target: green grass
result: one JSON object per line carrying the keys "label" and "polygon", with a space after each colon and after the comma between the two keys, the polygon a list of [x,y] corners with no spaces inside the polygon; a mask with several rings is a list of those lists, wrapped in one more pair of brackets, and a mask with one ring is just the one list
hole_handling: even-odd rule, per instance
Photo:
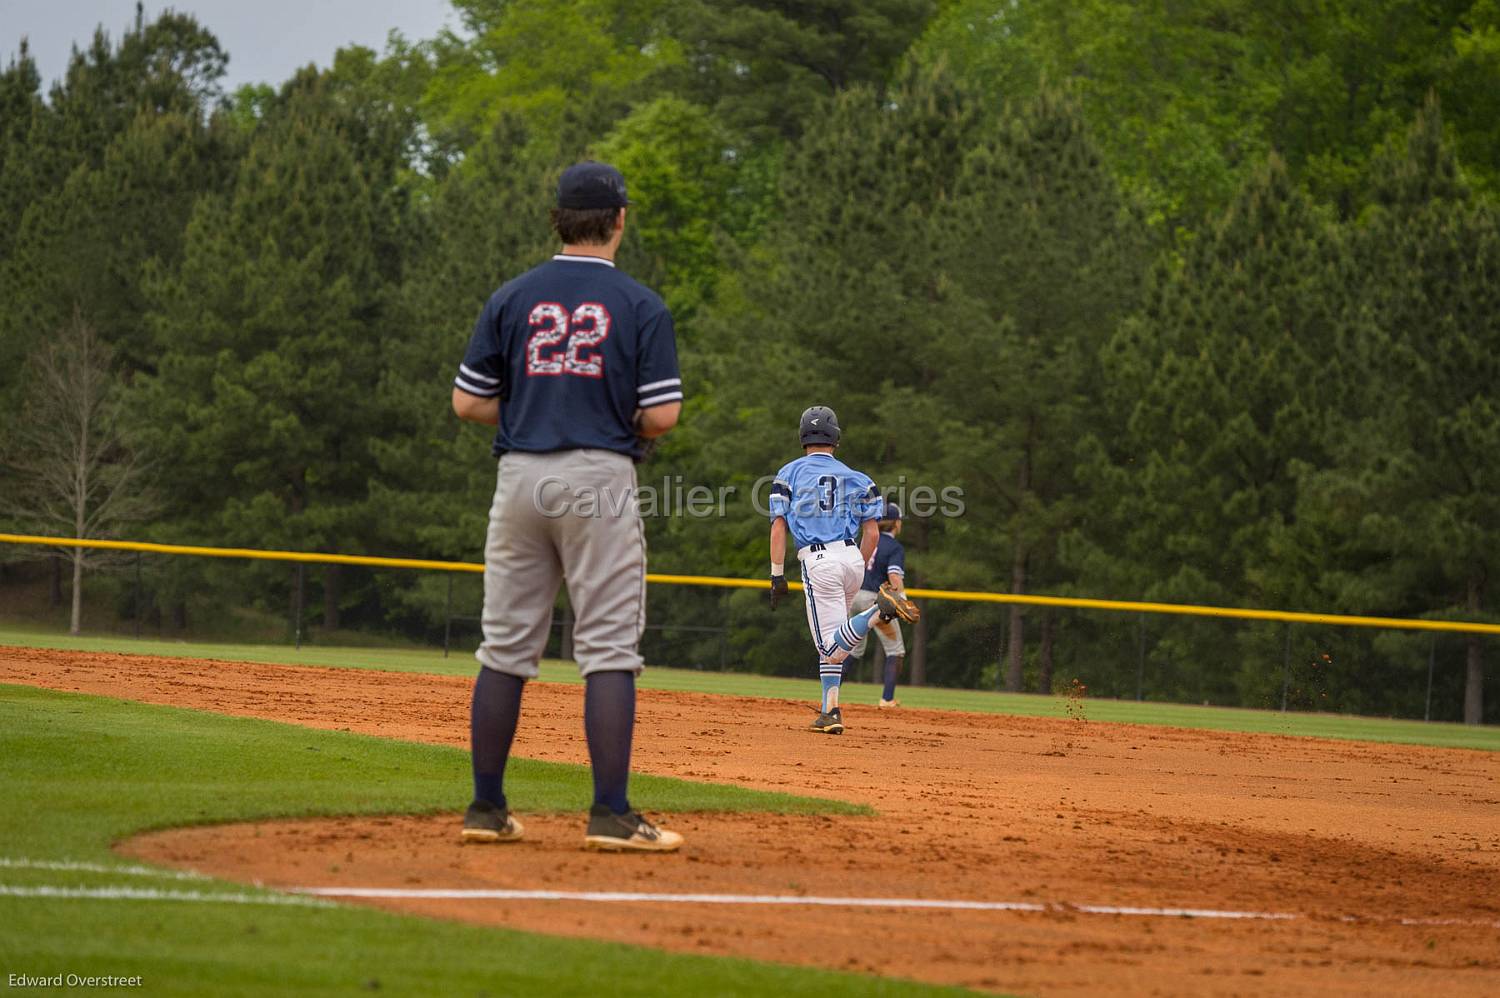
{"label": "green grass", "polygon": [[[1500,728],[1332,714],[1270,711],[1147,702],[1089,699],[1081,702],[1085,717],[1099,721],[1500,751]],[[468,676],[477,668],[471,655],[461,651],[445,659],[439,650],[361,649],[308,646],[204,644],[112,637],[83,637],[0,628],[0,644],[216,659]],[[652,667],[643,674],[642,688],[816,701],[819,689],[817,679],[797,679]],[[1067,717],[1069,704],[1065,697],[939,688],[901,687],[898,697],[908,707],[1026,716]],[[880,689],[868,683],[845,683],[844,703],[874,705]],[[542,662],[541,679],[558,682],[579,682],[575,666],[568,662]]]}
{"label": "green grass", "polygon": [[[636,947],[570,940],[400,916],[352,906],[290,907],[207,902],[37,898],[0,895],[0,973],[142,975],[145,994],[219,995],[346,994],[367,990],[388,994],[504,995],[695,994],[881,995],[958,993],[920,985],[745,961],[673,955]],[[465,801],[466,760],[460,751],[194,711],[0,685],[0,844],[0,857],[100,863],[120,872],[62,871],[0,867],[0,886],[127,886],[244,894],[245,889],[228,883],[129,875],[110,849],[111,843],[140,830],[183,824],[300,815],[442,811],[457,808]],[[847,805],[638,777],[632,795],[659,810],[754,809],[847,810]],[[580,768],[526,763],[512,771],[507,788],[520,810],[578,809],[587,801],[587,774]]]}

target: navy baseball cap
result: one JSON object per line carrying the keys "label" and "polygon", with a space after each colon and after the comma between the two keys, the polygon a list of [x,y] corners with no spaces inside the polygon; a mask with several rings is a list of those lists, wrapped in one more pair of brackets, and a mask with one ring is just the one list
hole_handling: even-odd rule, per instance
{"label": "navy baseball cap", "polygon": [[562,172],[557,191],[557,204],[558,208],[575,209],[621,208],[630,205],[623,175],[612,166],[594,161],[585,161],[571,166]]}
{"label": "navy baseball cap", "polygon": [[892,520],[900,520],[902,517],[902,512],[899,506],[892,502],[887,501],[885,504],[883,519]]}

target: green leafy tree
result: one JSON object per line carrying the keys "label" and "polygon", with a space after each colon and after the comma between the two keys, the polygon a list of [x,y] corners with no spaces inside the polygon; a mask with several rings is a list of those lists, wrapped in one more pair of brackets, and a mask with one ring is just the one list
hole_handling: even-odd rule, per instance
{"label": "green leafy tree", "polygon": [[622,252],[622,260],[636,277],[657,288],[672,309],[679,325],[690,330],[695,314],[711,299],[722,265],[719,242],[723,235],[718,223],[735,185],[735,168],[729,156],[730,137],[705,109],[676,97],[664,97],[640,106],[619,122],[596,151],[598,157],[618,167],[628,179],[633,205],[630,212],[631,245]]}
{"label": "green leafy tree", "polygon": [[985,0],[958,0],[937,17],[911,56],[921,64],[948,63],[961,78],[1002,99],[1024,99],[1047,82],[1076,82],[1106,158],[1163,225],[1191,230],[1227,204],[1269,151],[1279,154],[1294,177],[1349,218],[1362,204],[1374,150],[1399,132],[1433,87],[1464,111],[1449,122],[1486,187],[1500,174],[1500,160],[1494,156],[1494,94],[1500,91],[1499,22],[1493,0],[1432,4],[1409,0],[1313,5],[1284,2],[1195,4],[1137,3],[1130,0],[1045,0],[998,6]]}
{"label": "green leafy tree", "polygon": [[432,44],[434,72],[424,102],[439,139],[465,149],[483,136],[504,115],[524,121],[529,139],[553,159],[575,159],[640,97],[654,78],[681,59],[680,46],[666,29],[663,16],[672,0],[626,3],[615,0],[455,0],[465,34],[446,32]]}
{"label": "green leafy tree", "polygon": [[[15,238],[26,208],[36,196],[39,187],[38,166],[29,140],[37,118],[47,112],[40,96],[40,76],[24,39],[18,56],[10,61],[0,79],[0,290],[7,291],[7,302],[16,303],[14,285],[5,277],[14,253]],[[31,332],[12,329],[0,335],[0,405],[11,409],[16,374],[24,361],[31,338]]]}

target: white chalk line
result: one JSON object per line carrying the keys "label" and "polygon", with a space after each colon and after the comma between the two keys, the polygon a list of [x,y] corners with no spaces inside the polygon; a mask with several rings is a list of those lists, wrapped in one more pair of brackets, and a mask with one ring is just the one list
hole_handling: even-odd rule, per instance
{"label": "white chalk line", "polygon": [[[329,898],[441,900],[543,900],[609,903],[625,902],[744,905],[796,905],[844,907],[998,911],[1170,918],[1270,921],[1306,920],[1313,916],[1282,912],[1249,911],[1180,907],[1159,907],[974,900],[822,896],[489,889],[326,887],[286,888],[296,894]],[[1459,926],[1500,928],[1500,921],[1453,919],[1343,916],[1338,920],[1351,923],[1378,922],[1417,926]]]}
{"label": "white chalk line", "polygon": [[0,868],[17,869],[30,869],[69,872],[83,872],[167,879],[201,881],[211,879],[204,875],[189,871],[166,870],[136,865],[115,865],[75,861],[41,860],[22,858],[0,857]]}
{"label": "white chalk line", "polygon": [[1078,906],[1019,902],[897,898],[708,894],[485,889],[481,890],[336,887],[290,887],[285,894],[243,894],[132,887],[30,886],[0,884],[0,896],[62,899],[183,901],[328,906],[328,898],[370,899],[537,900],[748,905],[785,905],[1035,912],[1059,912],[1131,916],[1279,920],[1301,918],[1295,914],[1184,908],[1151,908],[1084,905]]}
{"label": "white chalk line", "polygon": [[[327,907],[330,899],[568,901],[595,903],[642,903],[836,907],[1029,912],[1136,917],[1266,921],[1302,920],[1311,917],[1294,913],[1179,907],[1159,907],[949,899],[686,893],[489,889],[348,887],[293,887],[282,893],[251,894],[146,888],[0,884],[0,896],[62,899],[209,902]],[[211,879],[197,872],[165,870],[142,866],[0,857],[0,868],[93,873],[197,881]],[[1340,916],[1345,923],[1385,923],[1422,927],[1500,927],[1500,921],[1445,918],[1417,918],[1382,916]]]}
{"label": "white chalk line", "polygon": [[328,908],[333,906],[330,902],[313,897],[275,893],[256,894],[131,887],[76,887],[47,885],[25,886],[0,884],[0,897],[10,897],[39,899],[198,902]]}

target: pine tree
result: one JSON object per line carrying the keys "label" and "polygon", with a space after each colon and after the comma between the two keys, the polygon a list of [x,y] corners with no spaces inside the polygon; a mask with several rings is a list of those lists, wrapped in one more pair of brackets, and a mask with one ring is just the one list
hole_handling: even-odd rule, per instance
{"label": "pine tree", "polygon": [[[1076,440],[1099,427],[1100,347],[1119,319],[1135,306],[1150,249],[1143,224],[1122,196],[1089,135],[1074,98],[1046,90],[1037,99],[1006,117],[997,133],[968,152],[951,201],[939,206],[936,260],[955,290],[946,321],[935,330],[941,375],[933,389],[940,399],[963,399],[962,411],[945,417],[940,431],[947,481],[963,482],[967,509],[964,517],[945,522],[946,544],[977,566],[1007,566],[1007,574],[970,570],[1019,594],[1031,591],[1037,577],[1054,589],[1067,580],[1056,560],[1057,539],[1082,517],[1085,501],[1073,474]],[[1004,688],[1019,691],[1023,682],[1024,615],[1019,605],[1010,607]]]}
{"label": "pine tree", "polygon": [[226,59],[214,38],[190,17],[167,12],[148,25],[139,9],[134,23],[115,45],[101,28],[83,53],[75,50],[65,77],[44,105],[36,96],[36,68],[25,52],[0,80],[0,101],[4,101],[3,136],[0,141],[0,295],[7,303],[0,320],[0,402],[12,388],[14,373],[43,331],[63,327],[75,309],[119,352],[125,368],[150,365],[143,328],[139,277],[147,259],[175,260],[187,215],[198,193],[221,185],[233,156],[222,129],[211,126],[206,116]]}
{"label": "pine tree", "polygon": [[821,112],[820,104],[855,86],[884,91],[904,54],[941,5],[931,0],[821,0],[817,3],[789,4],[772,0],[681,0],[673,10],[672,24],[686,55],[684,68],[666,77],[684,96],[707,106],[731,131],[748,136],[753,144],[796,139]]}
{"label": "pine tree", "polygon": [[[939,71],[915,75],[884,97],[859,89],[841,96],[794,150],[780,181],[783,214],[704,328],[703,340],[724,351],[706,373],[711,395],[698,442],[704,480],[745,486],[796,454],[794,415],[815,401],[833,405],[846,427],[840,455],[875,478],[908,510],[906,539],[923,552],[912,579],[939,578],[944,586],[1029,590],[1033,569],[1055,584],[1063,582],[1053,551],[1062,528],[1077,514],[1071,454],[1098,390],[1097,344],[1132,302],[1150,246],[1088,139],[1073,102],[1053,94],[1020,112],[991,115]],[[973,681],[975,632],[946,621],[935,632],[939,681]],[[716,525],[716,545],[750,573],[764,560],[764,521],[749,518]],[[788,643],[746,651],[772,669],[794,656],[795,627],[786,627]],[[936,515],[941,486],[961,487],[967,510],[960,516]],[[743,360],[750,344],[765,368]],[[1012,663],[1019,668],[1020,627]]]}
{"label": "pine tree", "polygon": [[34,195],[34,171],[29,144],[29,137],[37,119],[46,109],[40,95],[40,75],[24,38],[18,54],[0,75],[0,259],[7,258],[24,209]]}
{"label": "pine tree", "polygon": [[[548,168],[525,155],[526,138],[517,119],[506,117],[466,159],[438,182],[416,216],[402,283],[393,304],[396,325],[403,334],[392,341],[378,391],[390,406],[394,433],[372,442],[371,521],[385,549],[415,556],[479,561],[495,474],[489,446],[493,431],[460,422],[448,406],[452,382],[477,317],[487,299],[501,284],[534,266],[556,251],[546,222],[550,191]],[[437,623],[445,598],[446,580],[423,576],[388,591],[395,604],[426,624]]]}
{"label": "pine tree", "polygon": [[[683,352],[684,378],[690,393],[684,420],[669,445],[673,471],[684,475],[685,484],[736,488],[742,504],[726,519],[653,525],[653,563],[670,565],[680,556],[684,570],[707,546],[734,575],[764,573],[765,522],[748,501],[757,481],[797,455],[796,417],[811,404],[832,404],[846,428],[841,456],[891,486],[903,475],[918,482],[932,455],[934,396],[924,390],[937,374],[929,348],[941,316],[931,305],[940,292],[931,268],[930,217],[939,200],[950,191],[979,115],[974,104],[936,73],[906,81],[885,100],[871,88],[856,87],[835,98],[792,150],[779,177],[780,214],[754,248],[729,258],[714,304],[691,335],[699,348]],[[751,642],[750,634],[764,627],[763,605],[744,594],[728,601],[736,651],[754,670],[787,671],[806,656],[805,627],[785,614],[775,617],[770,638]]]}
{"label": "pine tree", "polygon": [[0,269],[0,280],[11,293],[10,307],[0,321],[0,335],[24,341],[29,330],[57,328],[74,309],[79,311],[117,351],[126,370],[153,368],[155,361],[144,317],[146,306],[140,280],[149,260],[174,265],[181,253],[183,231],[198,195],[223,189],[232,174],[236,149],[233,137],[221,126],[178,113],[143,113],[111,143],[98,167],[79,165],[59,190],[34,201],[24,215],[13,254]]}
{"label": "pine tree", "polygon": [[187,228],[181,265],[157,268],[147,282],[159,368],[139,386],[135,402],[159,449],[180,457],[166,472],[179,512],[172,533],[201,539],[307,550],[360,547],[367,537],[365,503],[372,465],[371,441],[385,426],[379,387],[387,350],[386,301],[373,254],[372,195],[338,120],[322,112],[315,79],[306,79],[281,114],[262,124],[239,168],[232,195],[200,198]]}
{"label": "pine tree", "polygon": [[[1500,541],[1500,505],[1494,484],[1500,480],[1500,231],[1500,208],[1472,196],[1444,134],[1441,112],[1433,99],[1413,124],[1404,150],[1383,160],[1376,190],[1377,207],[1360,227],[1354,243],[1361,264],[1364,342],[1354,353],[1367,402],[1343,422],[1333,466],[1308,475],[1305,509],[1344,543],[1343,559],[1325,570],[1325,584],[1351,607],[1376,612],[1484,619],[1494,616],[1491,582],[1500,566],[1494,554]],[[1473,725],[1485,720],[1482,640],[1473,634],[1464,639],[1466,668],[1462,718]]]}
{"label": "pine tree", "polygon": [[[1276,559],[1275,539],[1295,514],[1298,468],[1326,461],[1325,417],[1353,387],[1339,372],[1337,359],[1347,268],[1343,246],[1331,222],[1291,182],[1282,163],[1273,156],[1245,186],[1211,234],[1190,246],[1180,263],[1169,260],[1157,267],[1141,310],[1123,324],[1104,349],[1107,424],[1086,443],[1085,477],[1095,495],[1113,499],[1096,507],[1089,523],[1070,541],[1070,557],[1090,590],[1146,599],[1227,605],[1283,606],[1293,595]],[[1235,700],[1233,671],[1222,667],[1223,636],[1210,624],[1168,623],[1163,651],[1179,665],[1179,676],[1161,680],[1169,694],[1224,702]]]}

